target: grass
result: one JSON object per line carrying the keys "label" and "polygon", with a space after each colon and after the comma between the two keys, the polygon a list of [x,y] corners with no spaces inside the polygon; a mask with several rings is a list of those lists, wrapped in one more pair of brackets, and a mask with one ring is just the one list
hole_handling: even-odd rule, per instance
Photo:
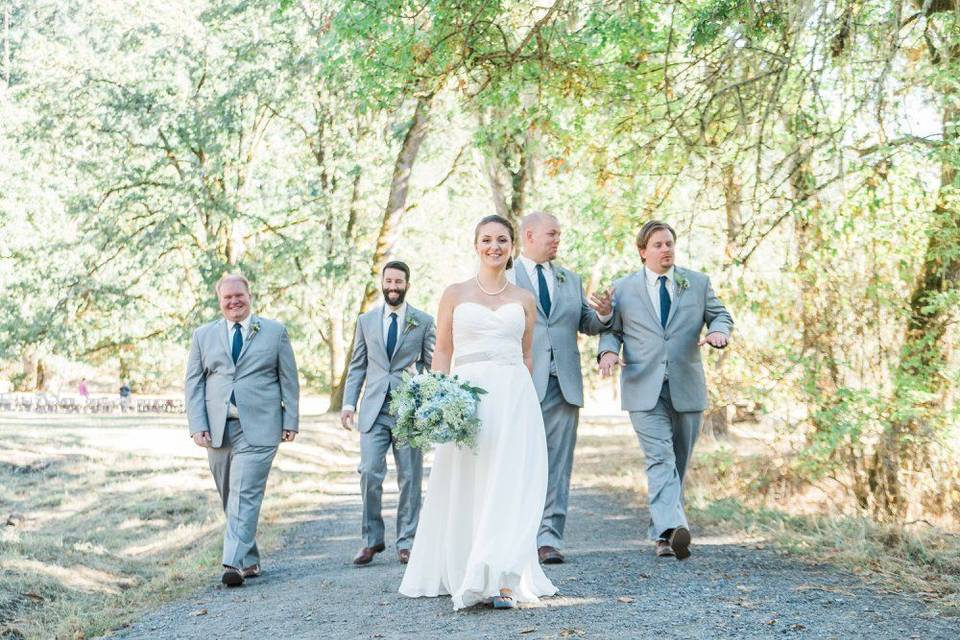
{"label": "grass", "polygon": [[[204,452],[189,442],[182,418],[163,416],[41,416],[0,414],[0,589],[0,638],[90,638],[124,625],[159,604],[217,584],[223,520]],[[770,545],[813,562],[833,562],[884,588],[913,591],[943,614],[960,615],[960,536],[934,527],[887,527],[838,509],[826,492],[813,495],[783,480],[774,491],[753,492],[753,470],[773,454],[762,440],[736,434],[730,441],[699,443],[687,493],[696,527],[732,536],[744,543]],[[357,495],[358,437],[339,428],[331,416],[307,418],[295,444],[282,446],[271,473],[260,529],[260,545],[274,554],[283,543],[282,530],[311,517],[330,495]],[[628,422],[618,419],[585,419],[581,424],[574,478],[576,486],[618,492],[643,509],[645,478],[641,452]]]}
{"label": "grass", "polygon": [[[218,578],[223,518],[204,452],[190,443],[182,419],[167,417],[36,416],[7,414],[0,417],[0,526],[0,584],[0,638],[66,638],[72,640],[97,636],[127,623],[147,607],[188,594]],[[276,548],[279,533],[315,509],[324,495],[337,489],[336,480],[355,462],[357,441],[324,418],[305,423],[304,436],[292,446],[284,445],[272,469],[262,518],[261,545]]]}
{"label": "grass", "polygon": [[[960,533],[944,523],[936,527],[921,521],[907,526],[880,524],[856,512],[846,500],[830,488],[812,486],[786,476],[777,476],[772,484],[765,470],[780,468],[779,454],[761,434],[744,429],[723,440],[702,439],[698,444],[687,486],[688,516],[700,531],[734,534],[745,543],[767,546],[813,563],[828,562],[856,574],[882,589],[912,592],[931,604],[934,611],[943,615],[960,616]],[[583,486],[623,492],[641,509],[646,507],[644,460],[632,428],[613,419],[586,425],[578,442],[575,481]]]}

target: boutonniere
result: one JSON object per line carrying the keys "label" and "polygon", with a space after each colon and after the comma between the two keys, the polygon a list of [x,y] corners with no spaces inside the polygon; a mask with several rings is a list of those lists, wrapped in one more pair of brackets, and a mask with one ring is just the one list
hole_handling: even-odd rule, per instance
{"label": "boutonniere", "polygon": [[684,290],[688,288],[690,283],[682,274],[676,273],[675,276],[675,281],[677,286],[679,290]]}
{"label": "boutonniere", "polygon": [[252,334],[256,334],[261,329],[261,325],[259,321],[257,320],[258,321],[254,321],[251,325],[251,332]]}
{"label": "boutonniere", "polygon": [[412,316],[408,316],[405,323],[404,332],[409,331],[419,326],[419,322],[416,318]]}
{"label": "boutonniere", "polygon": [[561,284],[565,283],[566,279],[566,275],[563,271],[557,270],[556,273],[556,278],[558,283]]}

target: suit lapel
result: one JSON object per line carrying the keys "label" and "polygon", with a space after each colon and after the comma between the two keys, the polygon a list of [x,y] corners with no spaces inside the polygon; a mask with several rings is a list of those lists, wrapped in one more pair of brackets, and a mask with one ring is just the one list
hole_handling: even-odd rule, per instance
{"label": "suit lapel", "polygon": [[679,269],[675,267],[673,276],[675,294],[670,307],[666,325],[668,327],[676,314],[679,303],[685,289],[680,287],[677,279],[683,277]]}
{"label": "suit lapel", "polygon": [[647,283],[647,277],[645,269],[637,273],[636,286],[637,292],[641,299],[643,305],[647,310],[651,319],[658,328],[663,328],[649,295]]}
{"label": "suit lapel", "polygon": [[551,307],[550,318],[557,314],[557,309],[560,304],[563,297],[560,277],[561,267],[553,262],[550,262],[551,268],[553,272],[554,284],[554,292],[551,298]]}
{"label": "suit lapel", "polygon": [[254,327],[259,327],[259,323],[256,316],[252,315],[251,314],[249,327],[247,336],[243,343],[242,348],[237,361],[238,364],[259,332],[260,331]]}
{"label": "suit lapel", "polygon": [[417,310],[408,304],[406,312],[406,316],[404,319],[403,326],[398,327],[398,338],[392,355],[390,358],[391,365],[400,350],[405,337],[413,329],[409,324],[411,320],[416,318]]}
{"label": "suit lapel", "polygon": [[[540,298],[537,290],[534,286],[528,275],[526,267],[518,260],[514,267],[516,275],[517,284],[531,292],[535,298],[538,309],[545,319],[549,319],[549,317],[544,310],[540,302]],[[550,307],[552,312],[554,304]]]}
{"label": "suit lapel", "polygon": [[232,362],[232,354],[227,339],[227,322],[225,318],[221,318],[215,325],[215,329],[219,335],[219,340],[230,362]]}
{"label": "suit lapel", "polygon": [[368,326],[367,328],[368,334],[372,333],[375,344],[378,345],[379,351],[383,356],[385,361],[389,361],[386,352],[386,347],[383,332],[383,319],[385,310],[385,306],[381,306],[379,310],[368,314],[367,319]]}

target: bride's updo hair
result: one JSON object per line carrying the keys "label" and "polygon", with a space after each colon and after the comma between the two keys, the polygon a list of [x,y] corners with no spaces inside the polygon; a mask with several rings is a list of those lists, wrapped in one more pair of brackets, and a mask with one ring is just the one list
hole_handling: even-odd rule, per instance
{"label": "bride's updo hair", "polygon": [[[507,218],[496,214],[484,216],[478,223],[475,228],[475,238],[474,243],[476,244],[479,238],[479,233],[482,226],[491,223],[496,223],[504,226],[507,230],[512,244],[516,246],[516,236],[514,226]],[[513,267],[513,259],[512,254],[508,259],[506,268],[509,270]]]}

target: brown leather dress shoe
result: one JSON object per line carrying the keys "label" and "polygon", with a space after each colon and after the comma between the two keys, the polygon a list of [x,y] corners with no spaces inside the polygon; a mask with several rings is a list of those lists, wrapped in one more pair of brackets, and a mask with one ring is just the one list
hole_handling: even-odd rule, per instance
{"label": "brown leather dress shoe", "polygon": [[683,527],[679,527],[674,529],[669,538],[669,544],[671,548],[678,560],[687,559],[690,555],[689,546],[691,542],[691,536],[689,530]]}
{"label": "brown leather dress shoe", "polygon": [[668,540],[660,539],[656,541],[655,553],[657,558],[668,557],[675,557],[675,554]]}
{"label": "brown leather dress shoe", "polygon": [[243,578],[247,579],[260,577],[262,572],[259,563],[243,568],[242,573]]}
{"label": "brown leather dress shoe", "polygon": [[224,566],[224,570],[221,578],[221,582],[228,587],[233,587],[240,586],[244,583],[244,578],[241,571],[236,568],[228,566]]}
{"label": "brown leather dress shoe", "polygon": [[410,549],[398,549],[398,558],[400,563],[405,565],[408,564],[410,557]]}
{"label": "brown leather dress shoe", "polygon": [[538,554],[540,563],[545,564],[560,564],[565,562],[565,559],[561,552],[554,547],[545,545],[538,548]]}
{"label": "brown leather dress shoe", "polygon": [[385,545],[381,543],[371,547],[365,547],[361,548],[353,559],[353,563],[357,565],[365,565],[371,562],[376,554],[385,550]]}

